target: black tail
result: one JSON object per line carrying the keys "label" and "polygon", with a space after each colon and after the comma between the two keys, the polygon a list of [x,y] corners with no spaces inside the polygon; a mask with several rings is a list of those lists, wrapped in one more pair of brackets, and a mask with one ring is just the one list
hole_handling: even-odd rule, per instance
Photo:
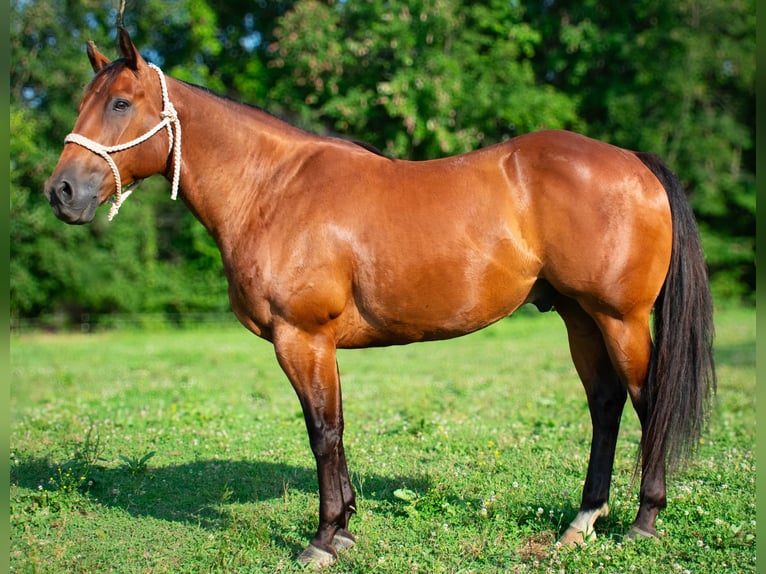
{"label": "black tail", "polygon": [[696,449],[709,412],[710,399],[717,386],[712,345],[714,336],[713,307],[706,268],[695,219],[680,181],[658,157],[652,154],[637,153],[638,158],[652,171],[663,185],[668,195],[672,217],[672,253],[668,273],[654,309],[654,345],[646,388],[647,394],[648,420],[643,432],[641,447],[644,454],[643,469],[654,468],[664,461],[671,471],[681,465]]}

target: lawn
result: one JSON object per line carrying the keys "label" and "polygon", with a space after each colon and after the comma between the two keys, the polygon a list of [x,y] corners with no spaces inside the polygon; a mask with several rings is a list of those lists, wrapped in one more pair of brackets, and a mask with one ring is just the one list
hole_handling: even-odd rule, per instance
{"label": "lawn", "polygon": [[[598,540],[576,549],[555,549],[555,538],[576,513],[588,458],[591,428],[585,398],[569,359],[564,328],[556,314],[523,313],[476,334],[456,340],[392,348],[340,352],[339,361],[345,402],[346,448],[359,511],[351,524],[359,543],[327,572],[389,573],[418,572],[755,572],[755,310],[734,308],[720,311],[716,317],[719,389],[708,431],[693,465],[669,480],[669,507],[659,516],[660,539],[623,542],[622,537],[636,513],[638,484],[633,475],[639,428],[632,408],[625,411],[615,467],[610,516],[597,524]],[[196,329],[75,334],[28,334],[11,336],[10,510],[12,571],[42,573],[299,572],[294,559],[316,529],[318,499],[314,465],[298,403],[269,346],[232,323]]]}

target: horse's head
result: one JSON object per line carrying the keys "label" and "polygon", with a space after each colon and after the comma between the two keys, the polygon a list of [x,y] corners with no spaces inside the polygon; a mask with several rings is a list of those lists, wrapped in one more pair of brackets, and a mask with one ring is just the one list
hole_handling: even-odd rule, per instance
{"label": "horse's head", "polygon": [[[91,222],[97,207],[115,195],[112,217],[122,199],[144,178],[167,171],[173,144],[173,126],[180,138],[180,128],[173,107],[168,100],[164,77],[159,69],[143,60],[124,28],[119,28],[119,45],[122,58],[112,62],[97,50],[92,42],[87,43],[87,54],[96,75],[87,88],[79,107],[79,114],[72,133],[67,136],[62,154],[53,173],[46,183],[44,192],[57,218],[71,224],[81,224]],[[162,134],[156,135],[165,126],[168,138]]]}

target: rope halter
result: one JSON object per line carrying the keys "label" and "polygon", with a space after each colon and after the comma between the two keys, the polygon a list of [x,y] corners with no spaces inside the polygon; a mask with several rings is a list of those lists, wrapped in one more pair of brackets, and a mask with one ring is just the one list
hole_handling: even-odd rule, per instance
{"label": "rope halter", "polygon": [[169,140],[168,155],[173,154],[174,164],[171,197],[174,201],[177,197],[180,179],[181,157],[181,126],[175,108],[169,99],[164,73],[155,65],[149,62],[148,66],[155,70],[159,77],[161,85],[163,102],[163,109],[160,114],[161,120],[158,124],[143,135],[128,142],[111,146],[105,146],[79,134],[71,133],[65,137],[65,143],[75,143],[97,154],[107,162],[113,174],[115,181],[115,193],[110,200],[112,204],[108,216],[109,222],[113,219],[122,204],[142,180],[135,182],[123,190],[120,174],[116,164],[110,154],[128,149],[142,143],[150,138],[163,128],[167,129]]}

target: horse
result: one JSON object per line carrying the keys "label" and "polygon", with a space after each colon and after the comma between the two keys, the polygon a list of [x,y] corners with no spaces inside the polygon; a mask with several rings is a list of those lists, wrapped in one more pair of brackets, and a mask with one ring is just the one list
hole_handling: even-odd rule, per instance
{"label": "horse", "polygon": [[666,475],[687,462],[696,451],[716,387],[712,298],[696,221],[679,178],[654,154],[632,151],[568,131],[543,129],[458,156],[422,161],[395,160],[352,141],[305,132],[261,110],[170,77],[142,57],[125,28],[118,27],[119,58],[112,62],[89,41],[85,49],[95,74],[80,103],[78,118],[43,192],[57,218],[71,224],[88,224],[101,204],[112,200],[110,218],[143,179],[161,173],[215,240],[221,254],[232,312],[249,331],[273,344],[277,360],[299,399],[316,465],[319,495],[318,527],[298,561],[323,568],[356,543],[349,522],[358,508],[343,445],[344,418],[336,349],[398,345],[457,337],[485,328],[530,302],[543,311],[555,310],[564,320],[573,365],[584,387],[592,424],[591,450],[578,514],[560,536],[560,544],[577,545],[595,537],[594,522],[609,513],[609,493],[621,416],[628,396],[642,426],[635,471],[640,474],[639,508],[625,538],[657,537],[656,518],[667,502]]}

